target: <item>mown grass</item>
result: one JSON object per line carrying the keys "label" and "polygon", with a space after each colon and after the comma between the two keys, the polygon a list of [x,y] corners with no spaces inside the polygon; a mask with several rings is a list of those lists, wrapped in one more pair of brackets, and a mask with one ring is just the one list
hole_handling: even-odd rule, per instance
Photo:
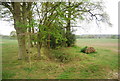
{"label": "mown grass", "polygon": [[[17,56],[18,50],[17,41],[15,40],[11,40],[3,39],[2,42],[2,67],[3,71],[2,75],[3,79],[8,79],[12,78],[17,79],[109,79],[107,78],[115,79],[119,77],[117,77],[118,69],[118,60],[117,43],[117,39],[89,39],[91,40],[85,39],[78,39],[76,42],[76,46],[65,48],[61,48],[58,50],[51,50],[51,52],[49,54],[53,55],[51,59],[49,58],[44,54],[45,50],[46,49],[42,49],[42,60],[40,60],[34,59],[37,53],[35,48],[32,49],[31,59],[30,62],[25,62],[21,60],[17,60]],[[96,53],[90,54],[85,54],[80,52],[81,48],[85,47],[83,46],[93,46],[97,51]],[[59,60],[54,60],[60,58],[55,58],[56,53],[57,54],[63,54],[68,55],[70,59],[64,62],[60,62]]]}

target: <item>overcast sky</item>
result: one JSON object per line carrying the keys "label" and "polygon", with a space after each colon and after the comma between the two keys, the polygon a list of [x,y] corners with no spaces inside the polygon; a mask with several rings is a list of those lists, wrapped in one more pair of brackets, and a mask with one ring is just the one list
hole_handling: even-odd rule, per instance
{"label": "overcast sky", "polygon": [[[80,28],[76,28],[76,31],[74,33],[78,35],[83,34],[118,34],[118,1],[120,0],[102,0],[105,2],[105,6],[106,6],[105,10],[110,17],[110,20],[113,25],[112,27],[106,26],[108,25],[102,24],[102,25],[99,29],[99,26],[98,28],[95,22],[90,23],[92,24],[87,24],[81,25],[78,21],[78,25],[85,27],[87,29],[84,30]],[[0,18],[0,34],[7,35],[9,35],[11,31],[14,31],[14,28],[11,23],[10,23],[6,21],[2,21]]]}
{"label": "overcast sky", "polygon": [[[95,22],[93,21],[92,23],[88,24],[84,24],[83,27],[86,27],[86,30],[84,30],[81,28],[76,28],[77,31],[74,33],[78,35],[83,34],[118,34],[118,4],[119,0],[103,0],[105,4],[106,7],[105,10],[109,16],[110,17],[110,21],[113,25],[114,26],[110,27],[109,26],[105,24],[101,24],[103,25],[99,28]],[[100,0],[96,0],[98,1]]]}

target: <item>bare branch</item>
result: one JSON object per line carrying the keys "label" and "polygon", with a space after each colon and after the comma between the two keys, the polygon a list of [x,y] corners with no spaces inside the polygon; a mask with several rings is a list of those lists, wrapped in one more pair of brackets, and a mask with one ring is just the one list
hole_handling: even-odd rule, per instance
{"label": "bare branch", "polygon": [[13,9],[12,8],[9,4],[11,2],[2,2],[2,5],[9,9],[11,13],[13,13]]}

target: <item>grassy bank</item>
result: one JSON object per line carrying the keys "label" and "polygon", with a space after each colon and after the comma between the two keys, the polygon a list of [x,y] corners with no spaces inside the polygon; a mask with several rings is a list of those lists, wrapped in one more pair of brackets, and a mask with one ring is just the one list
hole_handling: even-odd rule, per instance
{"label": "grassy bank", "polygon": [[[61,54],[61,53],[69,56],[69,62],[61,63],[63,62],[53,60],[53,58],[48,58],[47,55],[44,55],[45,49],[42,49],[42,60],[38,60],[33,58],[37,53],[35,48],[31,49],[33,53],[31,55],[31,61],[27,63],[21,60],[17,60],[17,56],[18,50],[17,41],[15,40],[11,40],[3,39],[2,42],[0,42],[2,45],[2,60],[3,64],[2,65],[3,69],[3,73],[2,75],[3,79],[13,78],[16,79],[22,79],[20,78],[27,79],[109,79],[107,78],[116,79],[117,77],[118,69],[118,52],[117,39],[77,39],[76,42],[76,46],[65,48],[61,48],[58,50],[50,50],[53,52],[49,53],[53,55],[57,54]],[[91,54],[85,54],[80,52],[80,48],[81,49],[85,46],[90,46],[94,47],[97,51],[97,53]]]}

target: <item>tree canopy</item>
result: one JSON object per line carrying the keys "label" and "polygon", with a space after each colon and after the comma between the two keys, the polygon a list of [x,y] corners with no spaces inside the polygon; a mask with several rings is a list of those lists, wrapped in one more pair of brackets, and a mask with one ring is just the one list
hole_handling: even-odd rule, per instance
{"label": "tree canopy", "polygon": [[86,20],[89,21],[96,20],[96,24],[99,25],[99,22],[103,22],[109,24],[107,25],[111,25],[110,21],[109,23],[109,18],[105,11],[104,12],[104,7],[102,2],[94,2],[91,0],[82,0],[79,2],[38,2],[40,3],[34,2],[2,2],[2,9],[0,12],[2,13],[1,16],[3,18],[8,18],[14,20],[14,27],[16,31],[17,35],[18,43],[19,47],[19,51],[18,58],[21,59],[28,59],[27,52],[27,50],[28,52],[30,47],[35,47],[33,46],[37,45],[38,55],[38,57],[40,57],[41,49],[42,47],[46,47],[48,50],[51,49],[64,46],[67,47],[74,45],[75,40],[75,36],[73,33],[72,27],[75,27],[76,25],[76,20],[82,21]]}

